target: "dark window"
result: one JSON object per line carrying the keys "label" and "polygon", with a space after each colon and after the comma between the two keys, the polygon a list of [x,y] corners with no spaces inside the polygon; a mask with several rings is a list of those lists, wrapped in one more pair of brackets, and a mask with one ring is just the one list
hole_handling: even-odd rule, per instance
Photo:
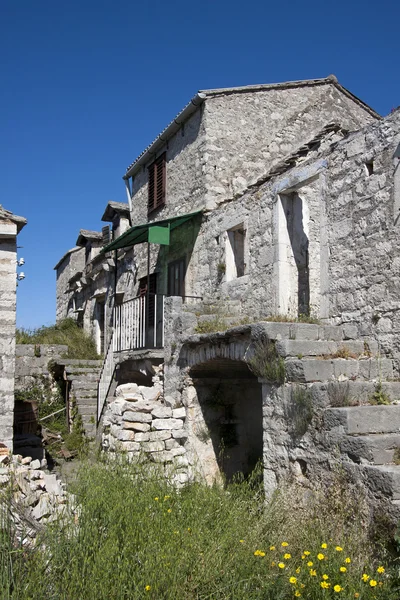
{"label": "dark window", "polygon": [[185,297],[185,260],[184,258],[173,262],[168,265],[168,296],[178,296]]}
{"label": "dark window", "polygon": [[164,206],[166,193],[166,154],[164,153],[149,166],[148,171],[148,214],[161,207]]}

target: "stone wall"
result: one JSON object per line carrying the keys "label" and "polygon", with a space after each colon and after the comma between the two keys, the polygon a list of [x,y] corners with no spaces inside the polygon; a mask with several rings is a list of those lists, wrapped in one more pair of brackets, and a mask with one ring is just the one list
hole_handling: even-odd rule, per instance
{"label": "stone wall", "polygon": [[73,313],[74,308],[71,301],[72,296],[69,281],[78,271],[83,271],[85,264],[85,249],[82,247],[74,247],[65,254],[55,267],[56,273],[56,321],[58,321],[69,316],[76,318],[76,314]]}
{"label": "stone wall", "polygon": [[17,234],[27,221],[3,209],[0,204],[0,443],[5,445],[12,451],[14,406],[15,343],[16,309],[16,291],[17,243]]}
{"label": "stone wall", "polygon": [[52,378],[49,369],[49,363],[66,356],[68,353],[68,346],[64,345],[28,344],[17,344],[15,350],[15,390],[23,390],[33,385],[43,377]]}

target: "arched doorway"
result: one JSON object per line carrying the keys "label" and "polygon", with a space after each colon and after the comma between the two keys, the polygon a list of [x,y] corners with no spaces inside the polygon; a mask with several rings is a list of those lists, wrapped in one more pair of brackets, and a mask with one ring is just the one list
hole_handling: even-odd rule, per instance
{"label": "arched doorway", "polygon": [[236,475],[240,473],[246,477],[252,472],[258,461],[262,460],[263,450],[262,386],[244,361],[221,358],[215,358],[208,361],[191,367],[190,374],[197,395],[198,409],[192,427],[201,444],[208,446],[208,455],[212,452],[221,473],[230,481]]}

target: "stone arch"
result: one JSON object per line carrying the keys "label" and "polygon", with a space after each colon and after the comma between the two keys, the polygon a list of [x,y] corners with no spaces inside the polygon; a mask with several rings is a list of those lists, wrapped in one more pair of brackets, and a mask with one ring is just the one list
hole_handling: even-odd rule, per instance
{"label": "stone arch", "polygon": [[222,475],[229,481],[238,473],[248,477],[263,456],[263,436],[262,387],[257,378],[250,370],[245,361],[237,356],[244,357],[244,347],[235,346],[235,358],[225,357],[232,351],[233,346],[226,344],[198,353],[207,359],[192,365],[189,369],[191,387],[186,391],[187,407],[187,424],[191,432],[192,444],[206,478],[210,481]]}

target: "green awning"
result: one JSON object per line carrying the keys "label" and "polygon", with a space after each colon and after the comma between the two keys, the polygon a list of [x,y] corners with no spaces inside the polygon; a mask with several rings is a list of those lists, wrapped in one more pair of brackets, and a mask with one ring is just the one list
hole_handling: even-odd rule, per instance
{"label": "green awning", "polygon": [[137,244],[147,242],[158,244],[169,245],[170,241],[170,232],[181,225],[204,212],[200,210],[195,212],[154,222],[132,227],[112,242],[104,247],[101,251],[103,253],[113,250],[130,247]]}

